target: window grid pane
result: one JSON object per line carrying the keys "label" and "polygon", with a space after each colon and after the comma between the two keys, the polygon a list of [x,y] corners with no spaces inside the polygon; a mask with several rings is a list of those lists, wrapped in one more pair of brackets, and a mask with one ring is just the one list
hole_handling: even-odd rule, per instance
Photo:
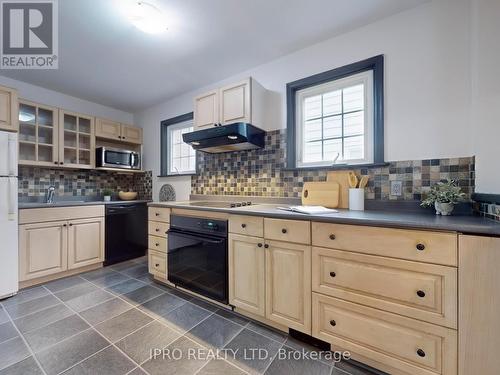
{"label": "window grid pane", "polygon": [[357,85],[345,87],[339,90],[326,92],[312,97],[305,98],[304,102],[303,135],[304,143],[303,162],[309,162],[333,161],[338,151],[340,160],[364,159],[364,134],[365,130],[364,117],[364,84]]}
{"label": "window grid pane", "polygon": [[190,123],[185,126],[186,127],[169,129],[170,135],[169,153],[170,165],[170,173],[175,174],[191,173],[195,171],[195,150],[189,145],[183,142],[182,138],[182,134],[188,133],[193,131],[193,127]]}

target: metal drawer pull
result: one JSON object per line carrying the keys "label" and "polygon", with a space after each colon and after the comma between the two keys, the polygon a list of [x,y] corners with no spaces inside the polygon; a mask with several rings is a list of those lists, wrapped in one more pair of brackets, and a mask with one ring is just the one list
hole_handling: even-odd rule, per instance
{"label": "metal drawer pull", "polygon": [[161,230],[158,228],[156,228],[155,231],[158,232]]}
{"label": "metal drawer pull", "polygon": [[264,246],[266,249],[270,247],[268,246],[270,245],[266,244]]}
{"label": "metal drawer pull", "polygon": [[258,243],[258,247],[262,247],[264,245],[262,243]]}
{"label": "metal drawer pull", "polygon": [[418,349],[416,353],[417,353],[417,355],[421,357],[425,357],[426,355],[425,351],[421,349]]}
{"label": "metal drawer pull", "polygon": [[332,319],[333,320],[329,320],[331,321],[329,322],[331,326],[336,326],[336,321]]}
{"label": "metal drawer pull", "polygon": [[336,277],[336,273],[332,271],[331,273],[330,271],[330,276],[332,277]]}
{"label": "metal drawer pull", "polygon": [[246,228],[246,224],[244,223],[242,224],[241,225],[242,228]]}
{"label": "metal drawer pull", "polygon": [[157,246],[161,245],[159,243],[155,243],[155,246],[159,247]]}
{"label": "metal drawer pull", "polygon": [[161,264],[157,263],[156,262],[155,267],[159,267],[160,265]]}
{"label": "metal drawer pull", "polygon": [[283,228],[282,231],[283,234],[286,234],[287,233],[287,229]]}
{"label": "metal drawer pull", "polygon": [[155,213],[155,216],[160,216],[160,213]]}
{"label": "metal drawer pull", "polygon": [[329,240],[335,240],[336,238],[337,237],[333,234],[330,234],[329,238],[331,239]]}
{"label": "metal drawer pull", "polygon": [[416,293],[418,296],[422,298],[426,296],[424,295],[426,295],[424,291],[420,290],[419,289]]}
{"label": "metal drawer pull", "polygon": [[416,245],[416,249],[420,251],[426,250],[425,249],[425,245],[420,243]]}

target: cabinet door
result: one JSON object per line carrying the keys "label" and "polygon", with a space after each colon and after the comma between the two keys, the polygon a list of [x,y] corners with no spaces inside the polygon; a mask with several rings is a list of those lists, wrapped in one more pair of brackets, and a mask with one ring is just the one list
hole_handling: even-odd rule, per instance
{"label": "cabinet door", "polygon": [[122,124],[121,133],[121,137],[122,141],[129,143],[138,144],[142,144],[143,139],[142,132],[142,128],[140,128],[128,125]]}
{"label": "cabinet door", "polygon": [[59,133],[59,161],[61,165],[72,168],[87,169],[92,169],[95,165],[95,139],[94,118],[86,115],[61,110],[59,116],[60,120]]}
{"label": "cabinet door", "polygon": [[36,224],[19,225],[19,280],[23,281],[53,274],[67,270],[67,222],[60,221]]}
{"label": "cabinet door", "polygon": [[275,241],[266,241],[266,318],[283,325],[311,335],[311,247],[307,246]]}
{"label": "cabinet door", "polygon": [[96,137],[115,140],[121,140],[121,123],[113,121],[100,118],[96,118]]}
{"label": "cabinet door", "polygon": [[224,125],[236,122],[251,122],[251,96],[250,79],[248,79],[238,83],[226,86],[220,89],[220,122]]}
{"label": "cabinet door", "polygon": [[230,234],[229,239],[229,300],[230,304],[256,315],[265,317],[265,255],[262,238]]}
{"label": "cabinet door", "polygon": [[92,219],[86,219],[70,221],[69,223],[68,238],[68,269],[73,269],[97,263],[104,262],[104,218],[94,218]]}
{"label": "cabinet door", "polygon": [[18,98],[17,91],[13,89],[1,86],[0,87],[0,130],[14,131],[18,131]]}
{"label": "cabinet door", "polygon": [[219,122],[219,105],[218,90],[215,90],[199,96],[194,99],[194,122],[196,130],[204,128],[212,127]]}
{"label": "cabinet door", "polygon": [[54,107],[46,106],[23,100],[19,100],[19,164],[27,165],[48,166],[59,165],[58,132],[58,109]]}

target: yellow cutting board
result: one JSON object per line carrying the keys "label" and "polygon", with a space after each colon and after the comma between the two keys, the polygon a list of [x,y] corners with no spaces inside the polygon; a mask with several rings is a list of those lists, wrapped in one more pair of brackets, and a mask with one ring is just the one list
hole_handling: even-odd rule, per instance
{"label": "yellow cutting board", "polygon": [[339,203],[338,208],[349,208],[349,172],[353,172],[348,170],[342,170],[338,171],[329,171],[327,174],[327,182],[337,182],[339,185]]}
{"label": "yellow cutting board", "polygon": [[329,208],[337,208],[339,204],[339,191],[340,187],[337,182],[306,182],[303,187],[302,194],[302,205],[316,205],[323,206]]}

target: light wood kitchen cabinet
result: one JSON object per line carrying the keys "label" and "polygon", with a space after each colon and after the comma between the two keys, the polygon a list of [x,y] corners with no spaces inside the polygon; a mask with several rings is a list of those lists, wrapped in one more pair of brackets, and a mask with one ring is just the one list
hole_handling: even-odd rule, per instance
{"label": "light wood kitchen cabinet", "polygon": [[95,167],[95,139],[94,118],[90,116],[64,110],[60,110],[59,115],[59,164],[68,168],[83,169],[91,169]]}
{"label": "light wood kitchen cabinet", "polygon": [[70,221],[68,224],[68,269],[73,269],[78,268],[92,264],[99,263],[104,261],[104,218],[92,218]]}
{"label": "light wood kitchen cabinet", "polygon": [[251,83],[251,79],[246,79],[246,80],[233,84],[222,87],[219,92],[220,98],[220,123],[224,125],[236,122],[251,122]]}
{"label": "light wood kitchen cabinet", "polygon": [[214,126],[216,124],[226,125],[238,122],[245,122],[250,123],[258,127],[264,127],[264,117],[266,101],[266,91],[254,78],[247,78],[247,79],[219,88],[195,97],[194,102],[194,120],[195,128],[199,130]]}
{"label": "light wood kitchen cabinet", "polygon": [[62,272],[67,269],[67,221],[57,221],[53,222],[19,225],[19,280],[24,281]]}
{"label": "light wood kitchen cabinet", "polygon": [[434,374],[453,375],[457,374],[457,332],[452,329],[438,326],[331,297],[324,296],[317,293],[313,293],[312,309],[314,318],[312,332],[313,336],[328,342],[335,348],[350,351],[354,359],[362,357],[363,362],[393,374],[411,374],[430,375]]}
{"label": "light wood kitchen cabinet", "polygon": [[96,137],[115,140],[121,140],[121,123],[101,118],[96,118]]}
{"label": "light wood kitchen cabinet", "polygon": [[266,277],[266,318],[284,326],[309,334],[311,333],[311,247],[297,244],[274,241],[266,241],[265,247],[266,257],[265,261]]}
{"label": "light wood kitchen cabinet", "polygon": [[16,90],[8,87],[0,86],[0,130],[18,132],[18,95]]}
{"label": "light wood kitchen cabinet", "polygon": [[266,280],[265,267],[265,261],[264,240],[261,238],[233,234],[229,234],[229,303],[255,315],[265,317],[265,309],[266,305],[265,296],[266,289],[265,284]]}
{"label": "light wood kitchen cabinet", "polygon": [[19,279],[22,286],[35,285],[49,280],[67,276],[69,272],[81,268],[98,267],[104,260],[105,231],[104,210],[104,205],[95,205],[93,206],[60,207],[46,208],[23,209],[19,211]]}
{"label": "light wood kitchen cabinet", "polygon": [[59,165],[59,136],[58,109],[54,107],[39,104],[22,99],[19,102],[19,164],[23,165],[50,166]]}
{"label": "light wood kitchen cabinet", "polygon": [[458,323],[459,345],[459,375],[468,375],[472,374],[491,375],[498,374],[500,366],[500,323],[499,319],[500,303],[500,273],[498,269],[500,262],[500,238],[465,235],[459,235],[459,314]]}
{"label": "light wood kitchen cabinet", "polygon": [[95,136],[99,138],[113,140],[126,143],[137,144],[142,144],[143,141],[142,128],[136,127],[118,122],[106,119],[100,118],[96,118],[96,125]]}
{"label": "light wood kitchen cabinet", "polygon": [[194,98],[194,124],[196,129],[199,130],[210,127],[213,127],[214,125],[219,123],[219,95],[218,90],[214,90],[198,96]]}

